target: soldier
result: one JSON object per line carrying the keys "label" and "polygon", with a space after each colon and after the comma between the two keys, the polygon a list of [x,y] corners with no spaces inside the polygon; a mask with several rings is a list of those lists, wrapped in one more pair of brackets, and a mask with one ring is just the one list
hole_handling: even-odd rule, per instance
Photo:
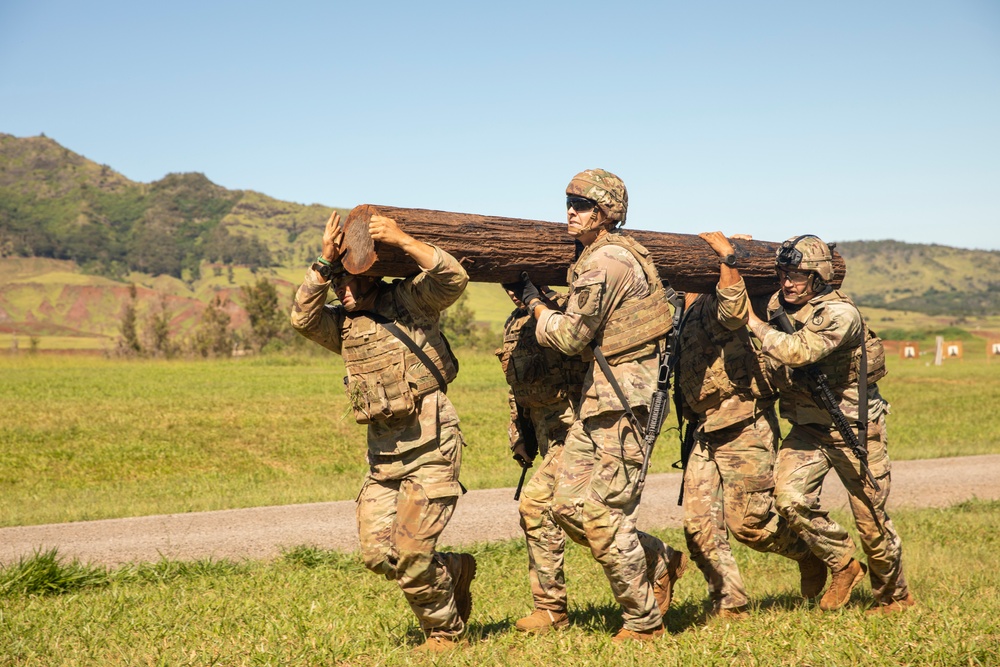
{"label": "soldier", "polygon": [[[768,306],[769,319],[776,322],[787,311],[792,333],[776,330],[750,312],[750,326],[762,344],[762,351],[775,363],[775,379],[781,392],[780,412],[793,426],[780,448],[777,459],[775,496],[778,510],[832,572],[831,584],[819,603],[822,610],[837,610],[847,603],[853,590],[869,568],[875,603],[871,613],[890,613],[904,610],[916,603],[903,574],[901,541],[884,507],[891,487],[885,419],[890,407],[880,394],[876,382],[885,374],[881,342],[867,328],[859,311],[847,295],[827,284],[833,276],[831,247],[814,235],[802,235],[785,241],[777,252],[777,272],[781,290],[772,297]],[[835,469],[850,496],[850,505],[869,567],[853,558],[856,548],[848,532],[819,508],[818,494],[829,470]],[[814,397],[809,371],[825,373],[837,409],[859,426],[859,442],[868,447],[867,464],[879,487],[865,483],[861,461],[834,424],[830,411]]]}
{"label": "soldier", "polygon": [[[577,416],[567,435],[553,501],[553,518],[575,542],[589,547],[595,559],[600,563],[623,610],[624,627],[614,636],[615,641],[656,639],[664,634],[662,617],[670,603],[674,582],[682,575],[688,559],[654,537],[636,530],[635,521],[642,490],[638,482],[645,454],[639,436],[625,418],[625,409],[611,384],[614,379],[639,419],[645,419],[656,383],[659,357],[664,338],[671,328],[671,315],[665,292],[647,250],[631,238],[614,232],[627,216],[627,192],[620,178],[599,168],[578,173],[566,188],[568,232],[584,249],[568,275],[570,290],[565,312],[546,307],[530,280],[522,281],[518,296],[537,320],[536,336],[539,343],[568,355],[581,354],[589,363]],[[595,365],[592,344],[600,345],[611,366],[611,379]]]}
{"label": "soldier", "polygon": [[757,551],[776,553],[799,562],[802,596],[812,599],[821,593],[827,577],[826,567],[774,509],[774,466],[779,430],[774,405],[777,397],[768,380],[746,327],[751,305],[732,244],[720,231],[700,234],[720,257],[720,278],[715,294],[686,294],[687,306],[681,334],[677,385],[690,430],[683,458],[686,462],[683,483],[684,532],[689,552],[707,581],[711,606],[709,615],[734,619],[745,618],[748,598],[738,566],[732,555],[728,534]]}
{"label": "soldier", "polygon": [[[462,490],[459,480],[463,443],[457,413],[444,392],[457,373],[457,362],[439,328],[439,314],[462,295],[469,277],[454,257],[403,232],[393,219],[374,215],[368,225],[372,240],[402,249],[422,269],[417,275],[391,284],[368,276],[346,274],[340,261],[343,232],[338,214],[333,213],[325,227],[322,255],[313,263],[296,295],[291,314],[292,325],[299,333],[343,357],[347,375],[344,382],[357,422],[367,424],[368,460],[371,469],[358,496],[357,516],[363,561],[370,570],[398,583],[428,639],[417,649],[438,652],[452,647],[463,633],[471,611],[470,584],[476,573],[476,560],[469,554],[435,552],[436,540],[449,521]],[[326,306],[331,280],[340,305]]]}
{"label": "soldier", "polygon": [[[553,349],[539,346],[535,334],[536,321],[518,300],[518,305],[505,323],[503,345],[497,352],[509,386],[508,398],[510,409],[509,439],[514,457],[523,466],[530,466],[536,454],[541,454],[542,462],[523,489],[519,504],[520,524],[527,542],[529,576],[534,606],[532,614],[516,621],[515,628],[521,632],[542,633],[568,626],[567,597],[563,570],[565,534],[552,518],[551,505],[566,434],[575,417],[574,401],[579,401],[587,365],[577,356],[569,357]],[[542,301],[552,309],[564,309],[566,296],[542,290]],[[527,440],[536,445],[529,448]]]}

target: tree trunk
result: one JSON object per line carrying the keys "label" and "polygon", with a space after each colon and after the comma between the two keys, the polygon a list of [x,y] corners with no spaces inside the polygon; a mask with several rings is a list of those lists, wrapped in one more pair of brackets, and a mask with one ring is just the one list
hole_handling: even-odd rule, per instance
{"label": "tree trunk", "polygon": [[[567,285],[567,270],[576,257],[576,246],[565,225],[541,221],[384,206],[360,205],[353,209],[344,223],[345,236],[343,262],[349,273],[379,276],[410,276],[418,271],[416,264],[398,248],[374,243],[368,233],[368,222],[372,215],[383,215],[394,219],[401,229],[418,240],[437,246],[459,259],[473,281],[493,283],[515,282],[525,270],[536,285]],[[637,240],[650,251],[662,279],[679,291],[708,292],[714,290],[719,277],[719,258],[707,243],[696,235],[625,229],[624,233]],[[777,242],[733,240],[739,270],[751,295],[772,293],[779,290],[774,267]],[[844,259],[834,251],[834,286],[840,286],[846,272]]]}

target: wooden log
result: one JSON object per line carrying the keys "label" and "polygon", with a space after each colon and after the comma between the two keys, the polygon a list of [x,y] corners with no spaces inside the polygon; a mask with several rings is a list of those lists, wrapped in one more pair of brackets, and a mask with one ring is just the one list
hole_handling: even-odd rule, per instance
{"label": "wooden log", "polygon": [[[416,264],[400,249],[373,242],[368,233],[368,222],[372,215],[383,215],[394,219],[402,230],[420,241],[438,246],[458,258],[473,281],[495,283],[515,282],[524,270],[537,285],[567,286],[567,270],[576,257],[576,243],[566,232],[566,224],[481,215],[375,205],[361,205],[353,208],[344,224],[345,236],[343,262],[349,272],[356,274],[405,277],[418,272]],[[661,277],[678,291],[707,292],[714,290],[719,277],[719,258],[705,241],[696,235],[623,229],[649,250]],[[774,266],[777,242],[733,240],[739,268],[750,293],[756,295],[772,293],[778,289]],[[834,286],[840,286],[847,271],[843,258],[834,251]]]}

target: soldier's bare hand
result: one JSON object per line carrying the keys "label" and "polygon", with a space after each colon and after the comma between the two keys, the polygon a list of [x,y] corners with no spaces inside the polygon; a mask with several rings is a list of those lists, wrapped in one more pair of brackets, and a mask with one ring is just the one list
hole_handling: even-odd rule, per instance
{"label": "soldier's bare hand", "polygon": [[733,234],[728,237],[732,240],[737,240],[748,241],[752,240],[752,235],[748,234],[739,233],[737,234]]}
{"label": "soldier's bare hand", "polygon": [[344,233],[339,213],[335,211],[331,215],[325,227],[323,238],[323,257],[328,261],[332,262],[340,257]]}
{"label": "soldier's bare hand", "polygon": [[369,234],[373,240],[397,247],[402,247],[411,237],[400,229],[398,225],[394,219],[388,217],[375,215],[370,218],[369,225]]}
{"label": "soldier's bare hand", "polygon": [[524,467],[530,467],[532,463],[533,459],[529,458],[523,442],[520,442],[512,448],[513,458],[519,462]]}
{"label": "soldier's bare hand", "polygon": [[716,231],[712,232],[703,232],[698,235],[705,240],[720,257],[735,253],[735,250],[729,240],[722,232]]}

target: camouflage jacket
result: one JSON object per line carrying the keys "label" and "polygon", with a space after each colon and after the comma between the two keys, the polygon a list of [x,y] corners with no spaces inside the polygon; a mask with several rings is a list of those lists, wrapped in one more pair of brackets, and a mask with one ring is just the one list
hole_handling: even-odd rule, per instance
{"label": "camouflage jacket", "polygon": [[768,381],[767,372],[746,328],[750,303],[743,279],[727,288],[717,288],[715,294],[700,294],[685,313],[681,335],[677,383],[682,395],[687,418],[703,423],[703,430],[710,433],[752,418],[773,406],[775,394]]}
{"label": "camouflage jacket", "polygon": [[[795,311],[785,309],[796,333],[786,334],[766,324],[755,325],[754,332],[760,340],[780,395],[780,415],[795,424],[832,427],[832,420],[825,408],[812,397],[803,367],[814,366],[827,375],[831,389],[838,400],[840,408],[848,419],[858,419],[858,377],[861,345],[867,330],[858,309],[846,295],[838,290],[815,297]],[[867,390],[869,420],[875,420],[888,411],[888,405],[879,392],[877,384],[870,383]],[[780,307],[780,294],[775,293],[768,306],[769,317]]]}
{"label": "camouflage jacket", "polygon": [[[565,312],[546,310],[540,315],[535,335],[541,345],[554,348],[567,355],[576,355],[586,351],[590,343],[599,335],[614,311],[650,294],[650,281],[630,250],[610,242],[583,256],[570,270],[570,291]],[[657,342],[649,342],[615,359],[612,371],[632,408],[649,405],[656,383],[660,348]],[[609,382],[595,362],[591,361],[585,377],[579,415],[581,419],[612,411],[622,411],[623,407]]]}
{"label": "camouflage jacket", "polygon": [[[404,310],[408,316],[397,321],[399,327],[419,345],[423,346],[430,330],[437,334],[440,313],[457,300],[467,285],[468,275],[454,257],[436,247],[434,266],[406,279],[381,284],[373,310],[385,317]],[[401,453],[428,443],[437,438],[439,424],[458,423],[458,417],[450,401],[442,392],[435,390],[418,399],[413,414],[368,424],[368,446],[370,455],[389,455]],[[291,313],[292,326],[301,334],[337,354],[342,353],[343,335],[349,317],[341,305],[326,306],[330,282],[315,282],[313,271],[308,271],[296,294]]]}

